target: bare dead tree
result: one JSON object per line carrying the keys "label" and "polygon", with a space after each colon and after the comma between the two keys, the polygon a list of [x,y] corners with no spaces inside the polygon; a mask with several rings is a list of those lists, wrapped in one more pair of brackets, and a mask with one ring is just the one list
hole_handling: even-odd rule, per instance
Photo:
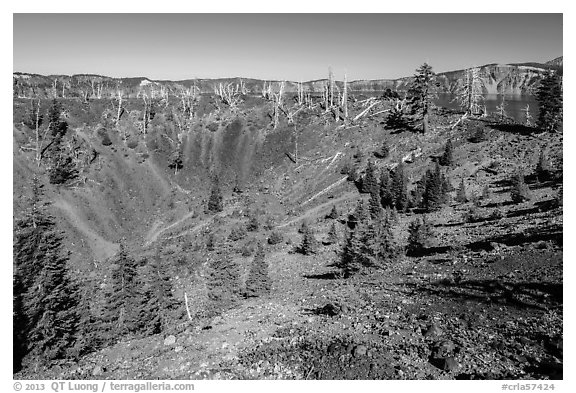
{"label": "bare dead tree", "polygon": [[238,85],[235,86],[231,83],[225,84],[219,83],[219,85],[214,87],[214,92],[217,97],[233,111],[236,111],[241,100],[240,93],[240,89]]}
{"label": "bare dead tree", "polygon": [[348,104],[347,106],[348,96],[347,77],[346,72],[344,75],[344,85],[342,98],[341,105],[342,108],[344,113],[344,118],[347,119],[348,117]]}
{"label": "bare dead tree", "polygon": [[482,81],[480,77],[480,68],[471,68],[466,71],[466,76],[463,82],[456,92],[456,98],[461,108],[465,111],[465,115],[473,115],[481,113],[481,108],[480,104],[484,101]]}
{"label": "bare dead tree", "polygon": [[533,121],[533,118],[530,112],[530,108],[529,104],[526,104],[526,106],[522,111],[524,112],[525,122],[526,126],[531,127],[533,124],[532,119]]}
{"label": "bare dead tree", "polygon": [[282,109],[283,102],[283,98],[285,86],[285,82],[283,80],[279,85],[279,89],[277,93],[275,92],[273,93],[274,103],[273,126],[275,130],[279,122],[279,118],[280,112],[283,108]]}

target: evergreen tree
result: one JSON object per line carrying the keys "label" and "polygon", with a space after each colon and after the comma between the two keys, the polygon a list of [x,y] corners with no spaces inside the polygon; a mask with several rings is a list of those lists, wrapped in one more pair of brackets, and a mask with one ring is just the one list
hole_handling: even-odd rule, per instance
{"label": "evergreen tree", "polygon": [[394,197],[394,202],[395,206],[399,212],[403,212],[407,209],[408,205],[407,179],[404,172],[404,165],[401,160],[396,167],[393,174],[391,187],[392,193]]}
{"label": "evergreen tree", "polygon": [[422,132],[426,134],[429,130],[429,116],[433,105],[432,101],[437,95],[435,91],[435,74],[433,71],[431,66],[425,63],[417,69],[412,82],[410,85],[408,92],[410,99],[412,114],[416,116],[422,123]]}
{"label": "evergreen tree", "polygon": [[215,213],[223,211],[223,199],[222,194],[220,189],[219,180],[217,176],[214,179],[210,196],[208,202],[207,208],[209,212]]}
{"label": "evergreen tree", "polygon": [[176,313],[178,308],[178,304],[172,293],[172,286],[166,263],[163,263],[158,249],[156,254],[146,269],[144,287],[142,291],[143,305],[140,314],[140,319],[144,334],[157,334],[166,331],[170,324],[176,317]]}
{"label": "evergreen tree", "polygon": [[62,145],[61,139],[61,135],[58,134],[54,139],[53,143],[50,149],[50,166],[48,171],[49,175],[49,180],[51,184],[63,184],[78,177],[78,170],[72,158]]}
{"label": "evergreen tree", "polygon": [[214,307],[212,312],[216,314],[221,311],[224,311],[233,307],[238,301],[241,293],[240,274],[240,270],[238,264],[231,259],[227,254],[219,254],[209,262],[209,275],[207,284],[208,290],[208,297]]}
{"label": "evergreen tree", "polygon": [[411,192],[411,207],[424,207],[424,202],[423,200],[426,189],[427,180],[429,175],[429,170],[416,182],[416,186]]}
{"label": "evergreen tree", "polygon": [[530,191],[528,187],[525,182],[524,176],[521,170],[517,170],[512,179],[512,186],[510,191],[511,195],[511,200],[515,203],[520,203],[531,199]]}
{"label": "evergreen tree", "polygon": [[106,299],[107,305],[105,315],[105,320],[112,336],[117,338],[137,331],[140,323],[139,318],[140,308],[139,284],[137,274],[137,264],[135,259],[129,255],[123,242],[121,242],[119,250],[114,259],[112,269],[110,290],[106,295]]}
{"label": "evergreen tree", "polygon": [[381,218],[383,213],[381,205],[380,195],[378,189],[373,189],[370,194],[369,204],[369,208],[368,206],[370,217],[374,220],[376,220]]}
{"label": "evergreen tree", "polygon": [[354,229],[358,225],[363,222],[365,222],[368,218],[369,214],[367,210],[363,200],[361,199],[357,204],[355,209],[349,217],[348,221],[348,225],[350,229]]}
{"label": "evergreen tree", "polygon": [[364,259],[363,250],[365,246],[362,231],[359,225],[355,229],[349,232],[346,242],[344,246],[339,260],[336,264],[342,271],[344,278],[348,278],[359,272],[364,264]]}
{"label": "evergreen tree", "polygon": [[310,227],[306,225],[303,233],[303,237],[302,242],[298,249],[299,252],[305,255],[308,255],[316,253],[319,247],[319,243]]}
{"label": "evergreen tree", "polygon": [[537,126],[542,130],[548,132],[558,132],[561,126],[563,119],[563,95],[562,80],[557,72],[548,71],[544,76],[540,82],[537,93],[537,98],[539,105],[539,113],[537,122]]}
{"label": "evergreen tree", "polygon": [[335,205],[333,205],[331,210],[329,214],[326,217],[326,218],[331,219],[337,219],[339,217],[339,213]]}
{"label": "evergreen tree", "polygon": [[539,182],[540,181],[545,181],[550,179],[552,174],[551,166],[547,155],[543,148],[540,152],[539,159],[535,170],[535,174]]}
{"label": "evergreen tree", "polygon": [[386,118],[384,127],[387,129],[398,130],[402,130],[409,129],[413,126],[410,121],[406,115],[403,108],[397,106],[392,108]]}
{"label": "evergreen tree", "polygon": [[246,288],[245,297],[257,297],[268,293],[271,289],[271,280],[268,273],[268,264],[265,259],[265,253],[261,242],[258,246],[255,256],[251,265],[248,277],[246,283]]}
{"label": "evergreen tree", "polygon": [[332,222],[332,224],[330,228],[328,233],[327,244],[333,244],[338,243],[339,239],[338,233],[334,222]]}
{"label": "evergreen tree", "polygon": [[373,161],[368,161],[366,172],[361,184],[361,193],[371,193],[378,190],[378,181],[375,174],[376,170]]}
{"label": "evergreen tree", "polygon": [[467,198],[464,180],[462,177],[461,182],[457,190],[455,202],[464,203],[468,202],[468,198]]}
{"label": "evergreen tree", "polygon": [[426,186],[423,197],[423,207],[428,211],[438,210],[446,200],[446,190],[447,188],[446,181],[441,172],[438,162],[436,162],[434,171],[428,170],[426,174]]}
{"label": "evergreen tree", "polygon": [[349,277],[355,274],[365,267],[382,267],[384,264],[395,261],[397,257],[397,250],[394,244],[391,221],[379,219],[375,220],[366,219],[358,224],[349,234],[341,254],[340,259],[335,265],[341,269],[345,278]]}
{"label": "evergreen tree", "polygon": [[103,314],[99,308],[93,305],[98,301],[94,299],[98,291],[97,287],[88,279],[83,282],[84,289],[78,292],[79,298],[79,305],[78,312],[79,316],[78,327],[78,332],[74,350],[77,356],[82,356],[100,348],[106,341],[109,337],[105,337],[105,328],[103,324]]}
{"label": "evergreen tree", "polygon": [[421,219],[417,219],[411,222],[408,229],[409,233],[408,242],[406,249],[406,254],[410,256],[417,256],[421,255],[424,250],[429,247],[430,241],[433,236],[432,228],[427,221],[426,216]]}
{"label": "evergreen tree", "polygon": [[394,196],[392,191],[392,187],[389,172],[387,169],[382,169],[380,176],[380,190],[379,190],[381,206],[384,208],[391,207],[395,205],[394,201]]}
{"label": "evergreen tree", "polygon": [[308,230],[308,225],[306,220],[303,220],[302,223],[297,232],[301,234],[302,234],[306,233],[309,229]]}
{"label": "evergreen tree", "polygon": [[447,143],[446,143],[444,152],[441,158],[440,159],[440,164],[443,166],[452,166],[453,164],[453,147],[451,139],[448,139]]}
{"label": "evergreen tree", "polygon": [[58,137],[63,137],[66,133],[68,129],[68,125],[66,121],[61,119],[63,109],[56,99],[53,99],[48,111],[48,115],[47,118],[48,122],[48,126],[50,133],[53,138]]}
{"label": "evergreen tree", "polygon": [[68,253],[64,251],[62,234],[57,230],[54,219],[46,212],[47,204],[43,200],[42,186],[36,176],[32,182],[32,194],[28,205],[21,217],[16,220],[14,231],[14,265],[13,288],[14,313],[13,317],[14,335],[14,367],[19,370],[23,358],[29,353],[39,360],[44,361],[62,358],[69,355],[76,336],[78,321],[77,289],[70,280],[67,267]]}

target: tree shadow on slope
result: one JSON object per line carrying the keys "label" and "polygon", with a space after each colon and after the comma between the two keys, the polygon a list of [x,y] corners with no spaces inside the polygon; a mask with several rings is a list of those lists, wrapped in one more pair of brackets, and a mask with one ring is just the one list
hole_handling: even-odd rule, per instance
{"label": "tree shadow on slope", "polygon": [[563,246],[563,230],[562,225],[552,225],[548,227],[538,228],[537,231],[531,232],[521,232],[504,234],[487,238],[466,244],[465,247],[474,251],[483,250],[490,251],[494,249],[492,243],[503,244],[507,246],[516,246],[528,243],[534,243],[542,241],[550,241],[555,242],[558,246]]}
{"label": "tree shadow on slope", "polygon": [[530,135],[539,132],[541,132],[538,128],[526,126],[526,125],[515,123],[504,123],[494,122],[490,123],[490,127],[496,130],[509,133],[523,135]]}
{"label": "tree shadow on slope", "polygon": [[481,279],[453,282],[445,280],[434,283],[410,283],[404,284],[415,292],[430,296],[437,296],[446,299],[451,299],[458,302],[463,301],[476,301],[480,303],[501,303],[514,306],[520,309],[547,309],[551,307],[561,306],[563,302],[563,287],[562,283],[544,282],[513,282],[496,279]]}
{"label": "tree shadow on slope", "polygon": [[342,278],[342,273],[339,271],[334,271],[330,272],[313,274],[304,274],[303,277],[308,279],[327,280],[334,280]]}

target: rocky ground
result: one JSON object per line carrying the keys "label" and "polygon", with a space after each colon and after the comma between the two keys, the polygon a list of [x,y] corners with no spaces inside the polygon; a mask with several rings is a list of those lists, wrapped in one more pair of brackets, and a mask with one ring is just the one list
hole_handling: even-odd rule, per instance
{"label": "rocky ground", "polygon": [[[86,356],[76,363],[63,362],[47,370],[25,370],[13,377],[19,379],[492,379],[559,379],[563,371],[563,213],[559,191],[562,179],[541,183],[528,179],[533,198],[517,205],[510,202],[509,179],[519,162],[531,173],[544,146],[549,150],[553,167],[562,170],[562,135],[530,135],[491,127],[484,142],[470,143],[466,127],[449,128],[459,118],[455,115],[433,117],[433,131],[426,135],[386,130],[381,126],[385,116],[364,119],[351,126],[328,124],[321,115],[310,114],[301,119],[304,124],[298,134],[300,151],[297,164],[284,155],[295,151],[293,126],[278,130],[262,129],[258,115],[250,113],[242,118],[246,129],[241,132],[230,126],[233,117],[222,119],[217,132],[202,130],[189,139],[188,161],[204,160],[197,165],[205,171],[222,157],[250,155],[251,163],[230,161],[225,210],[214,217],[202,211],[208,187],[195,188],[196,174],[190,169],[174,176],[163,167],[158,147],[150,150],[151,158],[144,164],[135,160],[136,154],[120,146],[118,152],[98,147],[105,162],[116,163],[95,171],[95,180],[114,179],[113,186],[100,188],[106,191],[102,209],[91,212],[98,204],[90,199],[82,211],[81,196],[97,198],[95,185],[73,190],[52,190],[57,208],[68,207],[80,225],[68,220],[75,231],[89,234],[113,254],[117,240],[109,235],[133,230],[132,248],[148,251],[161,244],[167,262],[176,265],[173,283],[179,298],[184,289],[192,299],[191,309],[201,311],[203,293],[195,280],[204,263],[190,257],[192,248],[203,241],[204,228],[227,235],[232,225],[247,222],[248,212],[258,208],[270,217],[286,241],[266,251],[273,287],[269,296],[241,301],[238,306],[214,318],[198,318],[174,327],[173,331],[162,335],[126,340]],[[452,202],[427,218],[434,225],[435,242],[425,255],[417,258],[404,257],[380,270],[369,271],[350,279],[344,279],[329,265],[339,257],[340,245],[323,246],[316,256],[304,256],[293,252],[302,237],[296,230],[305,219],[322,241],[332,222],[324,217],[335,204],[343,215],[352,210],[361,196],[340,169],[360,151],[359,172],[384,140],[392,147],[389,158],[375,161],[378,168],[390,167],[411,152],[415,155],[407,163],[406,171],[412,184],[431,166],[430,158],[441,154],[448,136],[453,139],[456,165],[445,170],[454,188],[465,178],[471,202],[460,204]],[[243,194],[230,196],[235,168],[242,165],[255,169]],[[269,233],[262,229],[234,245],[234,256],[245,271],[253,257],[240,253],[242,242],[265,239]],[[400,214],[394,231],[399,245],[406,245],[407,227],[417,214]],[[106,262],[86,264],[87,258],[77,258],[80,269],[105,277]],[[17,154],[15,184],[28,175],[24,153]],[[107,201],[124,201],[115,212]],[[344,224],[337,223],[341,241],[344,237]],[[226,143],[228,134],[235,134],[234,143]],[[479,197],[486,185],[491,195]]]}

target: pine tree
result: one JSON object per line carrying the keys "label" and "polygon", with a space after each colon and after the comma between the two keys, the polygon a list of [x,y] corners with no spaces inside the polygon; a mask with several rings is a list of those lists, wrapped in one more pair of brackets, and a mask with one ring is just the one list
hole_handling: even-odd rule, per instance
{"label": "pine tree", "polygon": [[544,76],[540,82],[537,93],[537,98],[539,105],[539,113],[537,122],[537,126],[542,130],[548,132],[558,132],[561,126],[563,119],[563,95],[562,80],[557,72],[549,71]]}
{"label": "pine tree", "polygon": [[119,250],[115,257],[111,275],[111,281],[110,290],[106,295],[106,305],[105,320],[113,337],[117,338],[137,331],[139,326],[140,298],[138,290],[139,284],[137,274],[137,264],[135,259],[129,255],[123,242],[121,242]]}
{"label": "pine tree", "polygon": [[527,201],[531,199],[530,191],[524,180],[524,176],[521,170],[517,170],[512,179],[512,186],[510,191],[511,195],[511,200],[515,203],[521,203]]}
{"label": "pine tree", "polygon": [[209,212],[215,213],[223,211],[223,199],[222,194],[220,189],[219,180],[217,176],[214,179],[210,196],[208,202],[207,208]]}
{"label": "pine tree", "polygon": [[379,190],[381,206],[384,208],[391,207],[395,205],[394,200],[394,196],[392,192],[392,187],[389,172],[387,169],[382,169],[380,176],[380,190]]}
{"label": "pine tree", "polygon": [[363,200],[361,199],[357,204],[355,209],[349,217],[347,225],[351,229],[355,229],[356,226],[364,222],[368,219],[369,215]]}
{"label": "pine tree", "polygon": [[246,288],[245,297],[256,297],[261,296],[267,293],[271,290],[271,280],[268,273],[268,264],[265,259],[265,253],[261,242],[258,246],[255,256],[251,265],[248,277],[246,283]]}
{"label": "pine tree", "polygon": [[438,210],[446,200],[446,181],[441,172],[438,162],[436,162],[434,171],[428,170],[426,176],[425,191],[422,199],[424,208],[428,211]]}
{"label": "pine tree", "polygon": [[305,255],[315,254],[318,250],[319,246],[318,240],[315,237],[314,233],[310,227],[306,225],[303,233],[303,237],[302,242],[298,249],[299,252]]}
{"label": "pine tree", "polygon": [[327,244],[334,244],[339,242],[339,238],[337,230],[335,225],[333,221],[332,224],[330,228],[328,233]]}
{"label": "pine tree", "polygon": [[57,229],[54,219],[47,212],[47,204],[43,200],[42,186],[36,176],[32,182],[32,195],[29,203],[21,217],[16,220],[14,232],[14,265],[13,288],[14,313],[13,317],[14,333],[14,368],[19,369],[23,358],[29,353],[41,361],[56,359],[68,356],[76,338],[78,319],[77,289],[70,279],[67,266],[68,254],[63,248],[63,236]]}
{"label": "pine tree", "polygon": [[433,105],[432,100],[437,97],[435,89],[435,74],[433,71],[431,66],[425,63],[417,69],[412,82],[410,85],[408,92],[410,99],[412,114],[416,116],[422,123],[422,132],[426,134],[429,130],[429,116]]}
{"label": "pine tree", "polygon": [[142,324],[143,333],[148,334],[157,334],[166,331],[170,324],[176,317],[176,313],[178,308],[178,304],[172,293],[172,286],[166,263],[161,258],[159,251],[158,249],[156,254],[150,263],[146,268],[144,287],[142,291],[143,307],[141,308],[139,320]]}
{"label": "pine tree", "polygon": [[540,152],[539,159],[535,170],[535,174],[539,182],[540,181],[544,181],[549,180],[552,174],[551,167],[548,157],[543,148]]}
{"label": "pine tree", "polygon": [[386,118],[384,127],[387,129],[398,130],[411,129],[412,125],[404,111],[404,109],[398,106],[392,108]]}
{"label": "pine tree", "polygon": [[240,270],[238,264],[231,259],[227,254],[219,254],[209,262],[209,275],[207,284],[208,290],[208,297],[213,306],[212,313],[216,313],[232,308],[238,301],[241,293],[240,274]]}
{"label": "pine tree", "polygon": [[48,121],[48,126],[50,133],[53,138],[58,137],[63,137],[66,133],[68,129],[68,125],[66,121],[62,120],[62,113],[63,109],[56,99],[53,99],[50,107],[49,107],[47,119]]}
{"label": "pine tree", "polygon": [[408,205],[407,179],[404,173],[404,165],[401,160],[396,167],[393,174],[391,188],[392,193],[394,197],[394,202],[395,206],[399,212],[403,212],[407,209]]}
{"label": "pine tree", "polygon": [[446,142],[444,153],[440,159],[440,164],[443,166],[452,166],[453,164],[453,147],[451,139],[447,139],[449,140]]}
{"label": "pine tree", "polygon": [[376,220],[382,218],[383,211],[381,205],[380,195],[378,191],[378,189],[373,189],[370,194],[369,205],[368,207],[370,216],[373,220]]}
{"label": "pine tree", "polygon": [[344,246],[339,260],[335,265],[340,268],[343,274],[344,278],[348,278],[359,272],[364,264],[363,250],[365,246],[362,236],[362,232],[359,226],[354,230],[349,232],[346,242]]}
{"label": "pine tree", "polygon": [[329,214],[326,217],[326,218],[331,219],[337,219],[339,217],[339,213],[335,205],[333,205],[331,210]]}
{"label": "pine tree", "polygon": [[362,193],[371,193],[378,190],[378,181],[375,174],[376,170],[373,161],[368,161],[365,175],[362,181],[362,185],[361,190]]}
{"label": "pine tree", "polygon": [[409,233],[408,242],[406,249],[406,255],[413,256],[417,256],[421,255],[424,250],[429,247],[431,239],[434,236],[431,227],[427,221],[426,216],[421,219],[417,219],[411,222],[408,229]]}
{"label": "pine tree", "polygon": [[101,310],[96,306],[98,289],[90,279],[83,281],[83,289],[78,292],[79,300],[78,315],[79,313],[78,330],[77,339],[75,343],[74,350],[77,356],[82,356],[100,348],[106,341],[103,322]]}
{"label": "pine tree", "polygon": [[459,187],[458,187],[455,200],[460,203],[464,203],[468,202],[468,198],[467,198],[464,180],[464,178],[462,178]]}
{"label": "pine tree", "polygon": [[69,154],[65,150],[62,145],[61,138],[61,134],[57,134],[54,139],[50,151],[50,166],[48,171],[49,175],[49,180],[51,184],[63,184],[78,177],[78,171],[76,165]]}

